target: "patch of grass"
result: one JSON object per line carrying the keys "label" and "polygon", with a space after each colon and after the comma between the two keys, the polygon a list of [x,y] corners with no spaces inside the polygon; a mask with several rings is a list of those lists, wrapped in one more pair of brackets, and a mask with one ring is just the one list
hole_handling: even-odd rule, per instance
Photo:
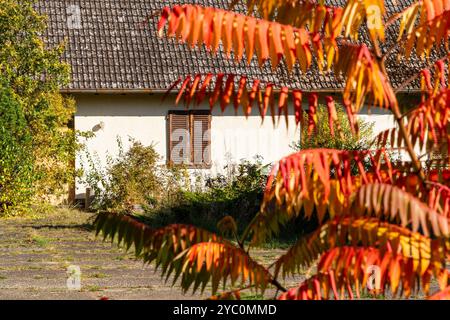
{"label": "patch of grass", "polygon": [[261,245],[261,248],[264,249],[289,249],[296,241],[296,239],[290,239],[286,240],[282,239],[273,238],[269,240]]}
{"label": "patch of grass", "polygon": [[40,247],[47,247],[49,244],[51,240],[48,238],[37,235],[36,235],[31,238],[31,241]]}
{"label": "patch of grass", "polygon": [[90,285],[92,286],[87,286],[85,289],[88,291],[92,292],[96,292],[101,291],[101,288],[100,287],[95,285]]}
{"label": "patch of grass", "polygon": [[374,300],[384,300],[386,299],[385,295],[381,294],[373,294],[365,290],[361,293],[360,297],[361,299]]}
{"label": "patch of grass", "polygon": [[43,270],[47,268],[40,266],[39,266],[27,266],[22,269],[24,270]]}
{"label": "patch of grass", "polygon": [[92,270],[99,270],[102,268],[100,266],[96,265],[91,265],[93,266],[88,266],[86,267]]}
{"label": "patch of grass", "polygon": [[8,278],[7,277],[3,275],[0,275],[0,280],[4,280]]}
{"label": "patch of grass", "polygon": [[241,299],[244,300],[265,300],[265,297],[263,295],[254,293],[241,293]]}
{"label": "patch of grass", "polygon": [[132,269],[132,267],[125,265],[121,266],[118,266],[117,269],[125,270]]}
{"label": "patch of grass", "polygon": [[95,273],[91,275],[88,276],[91,278],[99,278],[97,279],[103,278],[107,278],[108,276],[107,274],[101,273]]}

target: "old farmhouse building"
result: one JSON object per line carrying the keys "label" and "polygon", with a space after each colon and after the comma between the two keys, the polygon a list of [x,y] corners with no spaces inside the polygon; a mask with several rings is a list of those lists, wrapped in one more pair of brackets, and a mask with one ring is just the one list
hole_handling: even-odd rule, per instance
{"label": "old farmhouse building", "polygon": [[[158,38],[156,28],[160,10],[165,6],[188,2],[179,0],[42,0],[37,3],[39,11],[48,16],[48,31],[45,37],[50,45],[66,42],[64,58],[72,66],[72,79],[70,85],[62,90],[76,100],[77,110],[74,123],[77,130],[94,132],[95,136],[86,142],[87,150],[96,154],[104,164],[107,155],[113,156],[118,152],[117,137],[121,139],[126,149],[129,144],[129,136],[147,145],[154,144],[157,151],[167,163],[174,158],[181,139],[176,133],[177,128],[190,132],[189,144],[192,149],[201,150],[200,159],[194,159],[194,151],[184,158],[191,170],[201,174],[220,172],[226,164],[244,159],[253,159],[257,154],[268,164],[292,152],[291,144],[299,138],[299,131],[293,124],[287,128],[282,120],[276,129],[268,118],[263,124],[256,109],[247,120],[241,110],[236,116],[232,107],[222,114],[219,107],[211,111],[207,103],[187,112],[182,105],[176,106],[174,94],[162,101],[163,93],[181,76],[200,73],[231,73],[279,83],[308,92],[338,95],[343,85],[332,76],[313,71],[303,74],[296,68],[291,75],[281,66],[276,73],[268,65],[263,69],[244,63],[236,64],[232,59],[228,60],[220,53],[216,56],[209,55],[204,49],[191,49],[172,40]],[[370,114],[360,115],[375,123],[375,133],[394,126],[391,116],[381,110],[372,109]],[[388,65],[396,85],[400,84],[421,66],[416,65],[410,70],[393,58]],[[230,1],[224,0],[192,0],[188,3],[226,8]],[[398,11],[407,5],[407,1],[399,0],[394,3],[386,2],[388,12]],[[76,198],[84,198],[85,186],[77,182]],[[76,160],[76,167],[82,166],[83,157],[80,153]],[[410,86],[403,90],[410,91],[415,88]],[[289,122],[295,123],[293,113]]]}

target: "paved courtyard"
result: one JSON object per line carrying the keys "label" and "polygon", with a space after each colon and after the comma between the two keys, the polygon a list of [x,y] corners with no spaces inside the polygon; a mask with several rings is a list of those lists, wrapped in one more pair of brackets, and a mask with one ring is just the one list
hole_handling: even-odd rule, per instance
{"label": "paved courtyard", "polygon": [[[95,237],[91,224],[93,215],[75,210],[60,210],[33,219],[25,218],[0,219],[0,299],[99,299],[103,297],[110,299],[200,299],[208,296],[183,295],[179,288],[164,284],[160,277],[159,273],[155,273],[152,266],[145,266],[140,262],[135,260],[132,254],[126,253],[115,245]],[[66,284],[68,276],[67,269],[71,266],[79,267],[81,271],[81,291],[70,291]],[[268,262],[283,251],[277,250],[261,250],[258,254],[258,260]],[[294,285],[297,280],[292,280]]]}

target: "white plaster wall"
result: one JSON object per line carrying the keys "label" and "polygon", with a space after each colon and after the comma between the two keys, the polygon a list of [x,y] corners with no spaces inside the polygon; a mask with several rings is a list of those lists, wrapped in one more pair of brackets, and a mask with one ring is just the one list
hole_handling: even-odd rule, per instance
{"label": "white plaster wall", "polygon": [[359,116],[358,114],[358,118],[367,122],[369,122],[373,123],[373,129],[374,135],[375,135],[381,132],[394,127],[395,125],[394,119],[393,115],[387,112],[383,111],[378,112],[374,112],[373,107],[370,112],[363,111]]}
{"label": "white plaster wall", "polygon": [[[398,127],[395,121],[395,119],[391,112],[383,109],[371,108],[370,111],[363,109],[361,113],[358,117],[366,121],[374,123],[374,136],[383,131],[396,127]],[[408,153],[405,149],[401,149],[394,152],[395,157],[400,157],[400,160],[405,161],[410,161],[411,159]],[[425,150],[420,150],[418,143],[415,147],[415,152],[417,156],[420,156],[426,152]]]}
{"label": "white plaster wall", "polygon": [[[170,97],[163,103],[160,95],[141,95],[137,94],[119,95],[76,95],[77,109],[75,120],[76,129],[82,131],[90,131],[102,124],[103,128],[95,132],[95,137],[87,140],[86,145],[88,152],[100,161],[104,167],[108,153],[112,158],[118,154],[117,136],[121,138],[125,151],[129,146],[129,137],[139,140],[145,145],[154,144],[156,150],[166,161],[167,145],[167,122],[166,117],[169,110],[182,110],[183,106],[175,107],[173,103],[174,99]],[[197,174],[215,174],[222,171],[225,165],[238,162],[243,159],[253,160],[256,155],[262,156],[264,163],[271,163],[293,152],[290,146],[299,136],[299,132],[295,128],[295,117],[291,114],[289,120],[290,126],[286,128],[284,117],[275,130],[269,116],[262,125],[257,109],[247,120],[240,109],[236,117],[232,106],[222,115],[219,106],[214,110],[211,125],[211,148],[212,168],[208,170],[195,170]],[[81,153],[76,159],[76,168],[86,167],[86,162]],[[85,185],[77,182],[77,195],[82,197],[85,189]],[[206,104],[199,107],[199,109],[210,109]]]}

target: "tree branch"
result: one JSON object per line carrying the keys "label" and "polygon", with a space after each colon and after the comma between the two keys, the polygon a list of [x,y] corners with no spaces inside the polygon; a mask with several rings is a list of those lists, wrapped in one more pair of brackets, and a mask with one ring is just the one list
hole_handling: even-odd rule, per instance
{"label": "tree branch", "polygon": [[287,292],[287,289],[282,286],[276,279],[273,279],[269,282],[273,285],[279,290],[283,292]]}
{"label": "tree branch", "polygon": [[426,177],[422,167],[421,163],[416,154],[408,133],[404,124],[402,115],[399,109],[398,103],[396,103],[392,106],[391,106],[393,113],[400,130],[401,135],[405,142],[407,150],[413,164],[414,169],[416,170],[418,174],[420,179],[424,182],[426,181]]}
{"label": "tree branch", "polygon": [[[419,177],[425,184],[426,178],[422,165],[415,152],[414,147],[409,136],[403,121],[403,117],[400,111],[399,106],[397,100],[392,106],[391,104],[391,109],[394,115],[396,121],[399,127],[400,133],[402,137],[405,142],[406,148],[411,159],[414,168],[419,176]],[[384,61],[380,61],[380,65],[382,70],[386,78],[390,83],[390,79],[388,74],[386,68]],[[397,93],[398,91],[394,92]]]}

